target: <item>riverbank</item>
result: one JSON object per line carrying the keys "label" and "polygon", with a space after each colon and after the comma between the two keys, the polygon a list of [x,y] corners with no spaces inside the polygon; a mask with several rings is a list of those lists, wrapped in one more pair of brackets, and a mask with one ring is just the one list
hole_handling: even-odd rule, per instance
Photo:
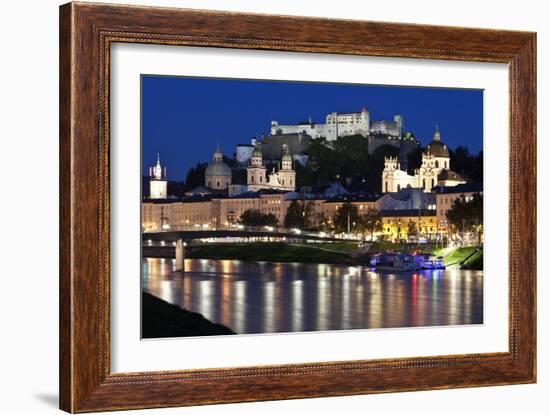
{"label": "riverbank", "polygon": [[209,245],[194,247],[189,250],[188,258],[221,259],[236,259],[250,261],[285,262],[318,263],[337,264],[351,264],[353,261],[347,252],[339,252],[320,249],[313,244],[310,246],[274,242],[272,243],[225,244]]}
{"label": "riverbank", "polygon": [[450,248],[442,248],[433,250],[432,254],[443,257],[443,262],[447,267],[451,267],[474,270],[483,270],[483,247],[471,246],[472,247]]}
{"label": "riverbank", "polygon": [[200,314],[183,309],[162,300],[152,295],[142,291],[142,338],[182,337],[235,334],[232,330],[220,324],[214,323],[210,321]]}
{"label": "riverbank", "polygon": [[[236,260],[253,261],[315,263],[353,265],[369,264],[370,256],[374,253],[388,251],[427,253],[443,257],[443,261],[446,266],[458,266],[462,264],[464,269],[483,270],[483,251],[477,247],[451,248],[440,248],[434,244],[424,244],[419,246],[415,244],[399,244],[388,242],[367,242],[367,251],[359,252],[357,243],[349,242],[326,243],[292,244],[281,242],[259,242],[255,243],[221,243],[190,246],[186,248],[186,258],[197,259]],[[164,247],[143,247],[143,256],[148,257],[156,257],[175,258],[175,249],[171,246]]]}

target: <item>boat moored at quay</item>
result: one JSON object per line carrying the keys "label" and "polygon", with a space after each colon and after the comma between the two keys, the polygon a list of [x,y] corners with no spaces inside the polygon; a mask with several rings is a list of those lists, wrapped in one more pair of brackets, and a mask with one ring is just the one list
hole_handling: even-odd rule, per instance
{"label": "boat moored at quay", "polygon": [[445,269],[441,258],[428,254],[416,254],[393,252],[387,252],[383,253],[378,253],[371,256],[370,263],[371,267],[380,270],[407,271],[415,271],[423,269]]}

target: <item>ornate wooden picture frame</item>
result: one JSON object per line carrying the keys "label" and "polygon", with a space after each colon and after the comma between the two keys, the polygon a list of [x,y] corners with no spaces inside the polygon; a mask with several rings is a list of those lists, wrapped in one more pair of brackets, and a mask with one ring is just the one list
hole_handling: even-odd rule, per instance
{"label": "ornate wooden picture frame", "polygon": [[[83,412],[328,396],[527,383],[535,382],[536,376],[536,77],[536,37],[535,33],[340,20],[97,4],[71,3],[60,7],[60,394],[60,408],[69,412]],[[109,174],[110,124],[110,46],[116,43],[132,43],[268,50],[503,63],[509,64],[510,226],[509,255],[509,352],[411,358],[294,364],[256,367],[135,373],[110,373],[110,178]]]}

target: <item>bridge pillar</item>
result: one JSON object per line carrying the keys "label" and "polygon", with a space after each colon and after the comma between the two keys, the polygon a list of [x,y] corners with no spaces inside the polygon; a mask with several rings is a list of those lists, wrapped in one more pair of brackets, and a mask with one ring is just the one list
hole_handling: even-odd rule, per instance
{"label": "bridge pillar", "polygon": [[180,239],[176,241],[176,271],[180,271],[185,272],[185,242],[181,239]]}

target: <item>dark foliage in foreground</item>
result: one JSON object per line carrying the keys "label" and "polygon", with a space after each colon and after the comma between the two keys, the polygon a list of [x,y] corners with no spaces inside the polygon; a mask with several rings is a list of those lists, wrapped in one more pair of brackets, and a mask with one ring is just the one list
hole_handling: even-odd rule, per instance
{"label": "dark foliage in foreground", "polygon": [[168,303],[148,293],[142,292],[142,338],[184,337],[235,334],[232,330],[220,324],[213,323],[206,319],[201,314],[188,311]]}

